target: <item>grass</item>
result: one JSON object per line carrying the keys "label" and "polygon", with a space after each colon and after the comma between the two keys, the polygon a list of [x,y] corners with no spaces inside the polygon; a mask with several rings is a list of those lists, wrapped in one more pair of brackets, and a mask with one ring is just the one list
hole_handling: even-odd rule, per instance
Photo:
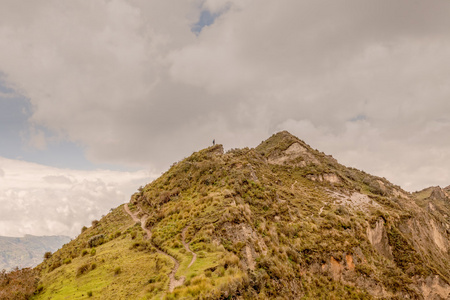
{"label": "grass", "polygon": [[[89,257],[76,258],[71,265],[61,267],[41,281],[45,287],[44,292],[33,299],[46,299],[51,296],[52,299],[67,299],[68,295],[71,299],[83,299],[86,295],[87,291],[93,291],[93,299],[109,299],[127,297],[138,299],[146,295],[142,292],[145,287],[149,274],[153,274],[159,271],[163,274],[167,274],[171,266],[169,261],[157,254],[150,254],[142,252],[135,252],[128,250],[129,241],[126,239],[120,239],[101,246],[97,248],[97,254],[95,258]],[[90,270],[79,276],[76,275],[77,266],[81,264],[90,266],[94,263],[99,266],[92,270]],[[166,276],[162,276],[162,281],[165,285],[168,281]],[[160,269],[156,268],[156,260],[162,261],[158,265]],[[123,284],[126,277],[127,284]],[[110,289],[114,286],[114,290]]]}
{"label": "grass", "polygon": [[[151,274],[160,273],[155,283],[161,285],[161,291],[155,289],[153,294],[156,296],[161,293],[164,288],[168,283],[168,274],[172,266],[172,262],[164,256],[146,251],[130,250],[130,246],[137,240],[142,242],[142,235],[133,241],[130,234],[124,234],[95,248],[95,255],[85,255],[74,258],[70,264],[62,266],[48,273],[43,269],[41,280],[44,290],[32,299],[68,299],[84,299],[90,290],[92,294],[92,299],[104,299],[123,298],[144,299],[147,293],[146,288]],[[119,224],[125,232],[133,227],[133,222],[124,213],[121,206],[111,215],[126,222],[115,224],[115,230]],[[96,226],[102,226],[108,233],[107,224],[113,224],[112,220],[103,220]],[[77,275],[79,268],[86,266],[84,271]],[[128,283],[124,285],[124,279]]]}
{"label": "grass", "polygon": [[[261,299],[283,297],[299,299],[341,298],[352,299],[370,299],[370,295],[355,283],[357,278],[370,285],[380,285],[395,297],[418,296],[408,287],[411,276],[438,273],[447,278],[445,262],[431,258],[431,254],[421,255],[408,236],[397,229],[418,214],[410,200],[400,199],[393,194],[400,189],[384,179],[342,166],[330,157],[311,148],[293,136],[283,131],[254,149],[234,149],[223,155],[221,145],[202,150],[175,164],[159,178],[139,190],[131,197],[130,208],[133,212],[148,215],[147,226],[152,232],[152,241],[145,240],[143,231],[120,207],[82,232],[79,237],[48,258],[40,267],[43,290],[34,299],[80,299],[84,298],[165,299],[231,298],[239,296],[245,299]],[[304,166],[267,164],[266,158],[282,154],[294,141],[303,145],[318,162]],[[383,218],[395,259],[390,261],[377,252],[368,240],[366,232],[368,226],[373,226],[379,218]],[[364,211],[351,206],[336,203],[330,191],[345,193],[359,192],[367,195],[377,206]],[[175,277],[186,279],[183,285],[175,289],[172,293],[168,292],[169,274],[173,266],[171,259],[164,255],[158,254],[152,244],[173,256],[181,263]],[[307,176],[333,173],[340,179],[339,183],[314,182]],[[187,227],[186,240],[197,255],[197,261],[188,269],[192,255],[183,248],[181,233]],[[345,276],[347,281],[335,280],[330,267],[331,258],[342,267],[340,276]],[[410,268],[413,259],[423,261],[424,269]],[[355,267],[352,271],[346,264],[347,256],[352,256]],[[255,264],[255,269],[249,270],[248,249]],[[103,244],[92,243],[100,234],[104,237]],[[82,273],[77,271],[84,266]]]}
{"label": "grass", "polygon": [[189,269],[187,268],[190,263],[192,259],[192,254],[186,255],[182,249],[178,249],[171,252],[175,254],[176,256],[181,258],[180,266],[177,272],[176,276],[180,277],[182,276],[189,279],[195,276],[203,273],[206,269],[218,266],[221,259],[225,253],[218,251],[210,253],[206,252],[202,258],[198,254],[196,260]]}

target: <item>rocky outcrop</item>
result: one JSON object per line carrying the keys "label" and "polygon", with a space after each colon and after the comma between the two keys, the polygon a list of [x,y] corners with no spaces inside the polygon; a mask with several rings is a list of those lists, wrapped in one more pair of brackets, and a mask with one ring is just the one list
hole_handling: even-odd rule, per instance
{"label": "rocky outcrop", "polygon": [[260,237],[256,231],[246,224],[233,224],[229,223],[224,225],[224,229],[225,237],[233,244],[237,246],[242,242],[242,246],[240,250],[241,255],[244,259],[243,262],[246,267],[251,270],[254,270],[256,265],[256,259],[261,255],[267,255],[268,248],[264,241],[264,239]]}
{"label": "rocky outcrop", "polygon": [[445,300],[450,299],[450,286],[442,280],[439,276],[435,275],[436,276],[430,276],[423,278],[416,279],[419,285],[421,291],[425,299],[428,300],[441,299]]}
{"label": "rocky outcrop", "polygon": [[279,154],[274,154],[268,157],[268,162],[272,164],[276,164],[280,165],[287,164],[302,167],[306,166],[308,164],[318,164],[319,162],[315,156],[304,146],[297,142],[290,145],[287,149],[283,151]]}
{"label": "rocky outcrop", "polygon": [[324,182],[328,182],[333,184],[340,183],[341,181],[341,179],[336,174],[330,173],[325,173],[323,174],[316,174],[312,175],[312,174],[305,176],[309,179],[313,181]]}
{"label": "rocky outcrop", "polygon": [[430,192],[431,192],[429,197],[426,199],[431,200],[448,200],[448,194],[445,190],[438,186],[434,187],[432,187],[428,188]]}
{"label": "rocky outcrop", "polygon": [[381,254],[387,258],[392,260],[393,258],[392,250],[389,244],[389,241],[386,230],[384,225],[385,221],[381,218],[376,221],[375,228],[369,226],[367,229],[367,236],[369,240],[376,250]]}

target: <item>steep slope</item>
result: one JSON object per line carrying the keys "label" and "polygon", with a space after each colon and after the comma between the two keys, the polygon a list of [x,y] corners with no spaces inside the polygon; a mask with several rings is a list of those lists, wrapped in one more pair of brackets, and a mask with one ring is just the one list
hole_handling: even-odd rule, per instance
{"label": "steep slope", "polygon": [[57,250],[65,243],[69,242],[70,238],[66,236],[38,236],[26,235],[23,237],[6,237],[0,236],[0,270],[4,269],[7,271],[11,270],[16,267],[24,268],[25,267],[33,267],[42,262],[44,253],[49,252],[53,252]]}
{"label": "steep slope", "polygon": [[[280,132],[253,149],[234,149],[224,153],[221,145],[204,149],[175,164],[163,175],[134,194],[129,203],[114,210],[39,266],[41,285],[35,299],[80,299],[90,295],[95,299],[290,299],[343,299],[352,298],[367,299],[378,298],[447,299],[450,294],[449,220],[429,212],[422,200],[381,178],[341,165],[334,159],[312,148],[287,132]],[[448,209],[448,202],[443,202],[442,206]]]}
{"label": "steep slope", "polygon": [[443,188],[438,187],[430,187],[418,192],[414,193],[414,197],[416,201],[421,207],[425,209],[443,224],[447,224],[446,228],[448,232],[450,230],[450,226],[447,225],[450,223],[450,186]]}

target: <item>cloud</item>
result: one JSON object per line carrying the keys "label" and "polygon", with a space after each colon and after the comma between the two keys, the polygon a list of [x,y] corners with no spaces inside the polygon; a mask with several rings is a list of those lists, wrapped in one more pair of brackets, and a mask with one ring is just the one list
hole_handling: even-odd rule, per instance
{"label": "cloud", "polygon": [[122,203],[129,201],[131,194],[135,192],[139,186],[147,183],[156,176],[147,171],[125,172],[117,172],[104,170],[88,171],[81,171],[66,169],[59,169],[10,159],[0,158],[0,164],[3,170],[2,183],[0,187],[0,225],[0,235],[13,236],[20,236],[24,234],[42,235],[59,234],[74,236],[79,233],[82,225],[89,225],[92,220],[96,219]]}
{"label": "cloud", "polygon": [[30,136],[28,141],[28,145],[36,149],[41,150],[45,150],[47,147],[47,142],[46,137],[43,131],[38,129],[36,129],[33,127],[31,127],[29,132]]}
{"label": "cloud", "polygon": [[[63,3],[56,1],[35,1],[24,7],[13,1],[4,1],[0,19],[0,70],[8,83],[29,98],[34,108],[29,125],[44,127],[64,138],[84,146],[89,159],[96,162],[164,168],[194,151],[209,145],[213,137],[227,148],[255,145],[277,130],[289,128],[296,135],[347,164],[384,176],[408,189],[418,189],[429,183],[450,184],[450,176],[439,171],[434,174],[431,169],[450,165],[450,142],[443,138],[448,129],[450,63],[449,2],[438,0],[429,2],[387,1],[364,2],[349,0],[337,2],[284,0],[280,1],[107,1]],[[218,16],[197,34],[190,30],[200,21],[202,10]],[[47,139],[38,134],[37,146]]]}
{"label": "cloud", "polygon": [[69,177],[62,175],[48,175],[41,178],[47,183],[54,184],[69,185],[73,183],[73,182]]}

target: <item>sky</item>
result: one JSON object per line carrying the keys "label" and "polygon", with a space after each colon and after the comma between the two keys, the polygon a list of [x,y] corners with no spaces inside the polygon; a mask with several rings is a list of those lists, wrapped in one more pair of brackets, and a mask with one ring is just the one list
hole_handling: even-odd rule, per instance
{"label": "sky", "polygon": [[450,82],[450,2],[446,0],[311,1],[297,0],[113,0],[81,1],[35,0],[24,5],[14,0],[0,0],[0,202],[0,235],[10,236],[63,234],[75,237],[83,226],[130,199],[131,194],[166,170],[170,165],[211,144],[214,139],[226,148],[254,147],[278,131],[287,130],[313,147],[334,157],[343,164],[383,177],[411,192],[430,186],[446,186],[450,184]]}

